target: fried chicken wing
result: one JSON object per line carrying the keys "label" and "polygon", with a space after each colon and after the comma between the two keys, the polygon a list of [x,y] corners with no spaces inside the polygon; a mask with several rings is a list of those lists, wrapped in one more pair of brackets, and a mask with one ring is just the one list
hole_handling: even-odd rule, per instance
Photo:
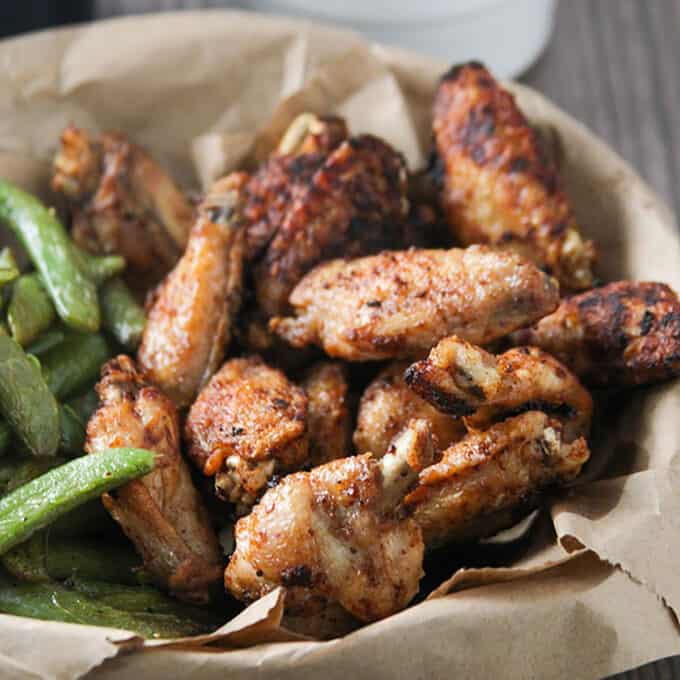
{"label": "fried chicken wing", "polygon": [[125,256],[132,284],[155,283],[173,266],[185,248],[194,213],[192,205],[166,172],[140,147],[134,144],[122,133],[106,132],[93,141],[84,130],[69,125],[62,134],[60,148],[54,160],[53,190],[65,197],[73,220],[72,237],[85,249],[95,253],[116,253]]}
{"label": "fried chicken wing", "polygon": [[383,253],[350,261],[336,260],[319,266],[302,279],[289,298],[297,316],[293,318],[275,318],[270,323],[271,329],[296,348],[316,343],[329,355],[355,361],[416,356],[427,351],[442,338],[454,333],[476,344],[485,344],[550,313],[558,305],[558,287],[556,282],[533,265],[512,253],[498,252],[483,246],[473,246],[463,250],[416,250]]}
{"label": "fried chicken wing", "polygon": [[201,387],[220,366],[240,304],[244,255],[244,232],[239,207],[242,188],[248,177],[242,173],[234,173],[214,184],[200,206],[197,220],[191,231],[186,251],[161,286],[150,309],[138,356],[141,366],[152,380],[181,407],[189,405]]}
{"label": "fried chicken wing", "polygon": [[351,420],[346,369],[340,363],[328,362],[318,362],[308,370],[302,384],[308,398],[309,461],[311,466],[317,466],[345,456],[351,451]]}
{"label": "fried chicken wing", "polygon": [[565,483],[575,478],[590,455],[584,438],[580,438],[569,444],[565,443],[562,423],[539,411],[529,411],[493,426],[484,432],[470,434],[444,452],[441,460],[420,473],[418,485],[404,500],[421,528],[426,546],[430,548],[449,542],[461,542],[481,538],[501,530],[499,519],[507,517],[509,509],[531,500],[548,486]]}
{"label": "fried chicken wing", "polygon": [[236,549],[225,572],[225,587],[238,599],[248,602],[255,600],[279,585],[286,589],[286,610],[293,616],[312,618],[337,603],[360,621],[371,621],[386,617],[406,606],[416,593],[422,573],[423,546],[420,531],[415,522],[400,512],[403,496],[417,478],[417,471],[432,460],[433,453],[427,425],[424,421],[412,421],[380,461],[369,454],[336,460],[307,472],[292,474],[268,491],[250,515],[239,520],[236,526]]}
{"label": "fried chicken wing", "polygon": [[357,424],[353,437],[354,444],[358,453],[372,452],[377,458],[384,455],[393,439],[406,425],[413,418],[425,420],[430,425],[435,450],[442,451],[463,437],[466,431],[462,421],[441,412],[415,394],[405,383],[404,376],[408,363],[398,361],[390,364],[371,382],[362,395],[358,411]]}
{"label": "fried chicken wing", "polygon": [[443,412],[456,416],[466,416],[465,422],[469,429],[482,430],[505,416],[528,410],[540,410],[565,422],[564,436],[567,442],[588,434],[592,413],[593,403],[590,394],[567,368],[549,354],[535,347],[522,347],[514,348],[497,357],[453,335],[439,342],[430,352],[427,358],[409,366],[405,375],[406,383],[421,397]]}
{"label": "fried chicken wing", "polygon": [[332,152],[302,191],[294,194],[283,221],[255,270],[255,284],[258,303],[268,317],[288,311],[288,295],[304,275],[321,261],[340,256],[349,257],[365,254],[400,245],[403,237],[403,223],[408,210],[406,169],[404,159],[383,141],[368,135],[350,138]]}
{"label": "fried chicken wing", "polygon": [[589,385],[615,387],[653,383],[680,375],[680,301],[676,293],[663,283],[619,281],[564,300],[555,312],[539,321],[534,327],[513,334],[513,341],[535,345],[555,355]]}
{"label": "fried chicken wing", "polygon": [[247,512],[274,477],[301,468],[308,459],[307,411],[309,402],[303,390],[290,382],[282,372],[268,366],[258,357],[232,359],[226,362],[201,392],[189,412],[185,426],[185,434],[189,449],[188,454],[205,475],[214,476],[217,495],[235,504],[238,515]]}
{"label": "fried chicken wing", "polygon": [[514,97],[502,88],[481,64],[471,62],[451,69],[442,79],[435,98],[432,126],[438,155],[434,170],[440,183],[440,201],[453,235],[464,244],[485,243],[519,252],[556,277],[565,288],[579,290],[593,285],[592,267],[595,257],[594,243],[583,239],[567,198],[561,186],[555,165],[542,150],[537,135],[515,103]]}
{"label": "fried chicken wing", "polygon": [[148,448],[158,454],[156,468],[150,473],[102,496],[105,507],[131,540],[143,558],[145,566],[160,585],[182,599],[196,601],[207,601],[209,587],[219,579],[222,567],[221,555],[216,537],[199,495],[192,482],[189,469],[180,452],[180,433],[178,416],[174,404],[155,387],[151,386],[129,357],[121,355],[105,364],[102,370],[102,378],[96,387],[101,404],[88,423],[86,449],[89,453],[107,448],[126,447]]}

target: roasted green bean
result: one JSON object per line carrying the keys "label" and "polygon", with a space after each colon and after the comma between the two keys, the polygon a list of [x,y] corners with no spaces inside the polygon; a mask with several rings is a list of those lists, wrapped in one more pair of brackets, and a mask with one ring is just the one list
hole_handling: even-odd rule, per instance
{"label": "roasted green bean", "polygon": [[0,252],[0,287],[15,280],[19,276],[20,271],[13,254],[10,248],[3,248]]}
{"label": "roasted green bean", "polygon": [[146,321],[144,311],[135,299],[125,283],[119,278],[114,278],[104,283],[99,290],[99,300],[101,309],[103,326],[125,347],[132,350],[136,349],[140,342]]}
{"label": "roasted green bean", "polygon": [[126,264],[124,258],[119,255],[94,255],[72,244],[72,249],[75,260],[82,273],[98,286],[108,279],[121,273],[125,268]]}
{"label": "roasted green bean", "polygon": [[64,341],[66,334],[63,330],[57,327],[53,327],[40,335],[36,340],[26,347],[26,352],[39,358],[50,349]]}
{"label": "roasted green bean", "polygon": [[82,424],[86,426],[91,416],[97,408],[99,404],[99,397],[94,389],[91,389],[86,392],[68,401],[68,404],[78,416]]}
{"label": "roasted green bean", "polygon": [[54,307],[37,274],[33,273],[20,276],[13,284],[12,293],[7,313],[7,319],[12,337],[21,345],[25,347],[50,327],[56,316]]}
{"label": "roasted green bean", "polygon": [[78,456],[83,454],[86,435],[84,426],[75,411],[69,405],[60,405],[59,409],[60,415],[60,420],[61,436],[59,450],[62,454],[71,457]]}
{"label": "roasted green bean", "polygon": [[29,539],[6,553],[0,558],[4,567],[12,576],[23,581],[36,582],[44,582],[50,579],[47,569],[47,532],[38,532]]}

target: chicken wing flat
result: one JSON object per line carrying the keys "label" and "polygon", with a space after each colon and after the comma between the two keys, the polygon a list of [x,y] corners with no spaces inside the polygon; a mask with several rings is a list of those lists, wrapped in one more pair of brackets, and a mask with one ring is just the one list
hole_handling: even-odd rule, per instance
{"label": "chicken wing flat", "polygon": [[477,344],[485,344],[550,313],[558,305],[558,286],[556,281],[514,253],[498,252],[483,246],[473,246],[465,249],[387,252],[350,261],[337,260],[321,265],[308,274],[295,288],[290,298],[297,317],[272,319],[269,326],[281,337],[297,348],[316,343],[330,356],[356,361],[416,356],[427,351],[442,338],[455,334]]}
{"label": "chicken wing flat", "polygon": [[182,599],[194,601],[207,601],[209,587],[219,579],[222,567],[221,555],[216,537],[199,495],[192,482],[189,469],[180,452],[180,436],[178,416],[174,404],[156,388],[150,385],[128,356],[121,355],[105,364],[97,389],[101,404],[88,423],[86,449],[89,453],[107,448],[128,447],[147,448],[158,454],[156,468],[143,478],[132,481],[102,497],[105,507],[131,540],[143,558],[145,566],[160,585]]}
{"label": "chicken wing flat", "polygon": [[576,477],[589,456],[587,444],[582,437],[569,444],[563,441],[563,424],[542,412],[530,411],[499,423],[484,432],[471,434],[445,451],[440,461],[421,472],[418,485],[406,498],[405,502],[422,530],[426,547],[431,548],[450,542],[461,542],[481,538],[501,530],[498,518],[506,515],[508,509],[528,501],[550,485],[566,483]]}
{"label": "chicken wing flat", "polygon": [[534,327],[514,333],[512,341],[538,346],[555,355],[588,384],[595,386],[616,387],[653,383],[680,375],[680,302],[676,293],[663,283],[620,281],[565,299],[555,312],[541,320]]}
{"label": "chicken wing flat", "polygon": [[194,210],[187,198],[170,177],[142,148],[134,144],[124,134],[111,132],[101,134],[97,140],[92,140],[85,131],[69,126],[62,133],[61,146],[54,160],[53,190],[65,197],[72,216],[72,237],[86,250],[96,253],[116,253],[125,256],[132,284],[158,282],[177,261],[186,245],[189,231],[194,218]]}
{"label": "chicken wing flat", "polygon": [[248,177],[241,173],[235,173],[215,183],[199,208],[199,215],[190,235],[186,251],[160,287],[149,310],[147,322],[138,354],[140,364],[150,378],[181,407],[189,405],[201,387],[220,366],[240,304],[243,270],[245,235],[239,210],[241,190]]}
{"label": "chicken wing flat", "polygon": [[286,589],[286,610],[293,616],[316,617],[322,611],[336,603],[362,622],[386,617],[406,606],[416,593],[422,573],[423,545],[419,528],[414,521],[400,512],[404,495],[417,478],[417,472],[432,459],[432,448],[426,422],[412,421],[387,454],[380,461],[369,454],[336,460],[307,472],[292,474],[268,491],[250,515],[239,520],[236,526],[236,549],[225,572],[225,586],[237,599],[248,602],[255,600],[279,585]]}
{"label": "chicken wing flat", "polygon": [[258,357],[232,359],[227,361],[201,392],[189,412],[185,426],[185,434],[189,449],[188,454],[205,475],[214,476],[217,495],[235,504],[238,515],[247,512],[275,476],[302,468],[308,457],[307,414],[308,400],[303,390],[290,382],[282,372],[268,366]]}
{"label": "chicken wing flat", "polygon": [[592,397],[569,370],[552,356],[540,349],[533,347],[514,348],[497,357],[476,346],[452,336],[439,342],[430,352],[427,358],[409,366],[405,375],[406,383],[421,397],[443,412],[456,416],[466,416],[465,423],[471,429],[482,430],[503,417],[527,410],[540,410],[565,422],[565,438],[568,442],[588,434],[593,408]]}
{"label": "chicken wing flat", "polygon": [[466,430],[461,420],[443,413],[415,394],[405,383],[404,373],[409,363],[396,361],[390,364],[371,382],[362,395],[359,407],[356,429],[352,438],[358,454],[370,452],[378,458],[384,455],[395,436],[414,418],[425,420],[430,426],[435,451],[443,451],[466,434]]}
{"label": "chicken wing flat", "polygon": [[577,290],[591,287],[593,283],[592,267],[595,257],[594,243],[583,240],[566,196],[560,184],[555,165],[542,150],[538,137],[516,104],[513,96],[502,88],[481,64],[472,62],[451,69],[442,79],[435,98],[433,117],[433,128],[438,158],[436,172],[441,174],[440,201],[454,236],[464,244],[487,243],[519,252],[556,277],[565,288]]}
{"label": "chicken wing flat", "polygon": [[311,466],[317,466],[351,454],[351,417],[349,407],[348,383],[346,371],[341,363],[327,362],[318,362],[308,370],[302,383],[308,399],[309,462]]}
{"label": "chicken wing flat", "polygon": [[400,245],[403,234],[403,223],[408,210],[406,166],[402,156],[378,138],[364,135],[348,139],[332,152],[304,189],[293,196],[294,200],[289,206],[284,220],[255,269],[255,284],[258,303],[267,316],[287,313],[290,292],[305,274],[321,261],[340,256],[351,257]]}

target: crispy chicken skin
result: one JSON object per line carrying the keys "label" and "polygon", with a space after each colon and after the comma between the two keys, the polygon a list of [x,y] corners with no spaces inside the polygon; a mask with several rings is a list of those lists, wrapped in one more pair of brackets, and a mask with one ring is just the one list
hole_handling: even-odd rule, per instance
{"label": "crispy chicken skin", "polygon": [[590,455],[585,439],[580,438],[569,444],[564,442],[562,423],[539,411],[530,411],[498,423],[482,433],[472,433],[445,451],[440,461],[421,472],[418,485],[406,498],[405,503],[422,530],[426,547],[431,548],[450,542],[460,542],[482,538],[500,530],[499,517],[507,516],[507,510],[526,502],[550,485],[565,483],[575,478]]}
{"label": "crispy chicken skin", "polygon": [[680,302],[676,293],[663,283],[619,281],[564,300],[555,312],[539,321],[536,325],[513,334],[513,341],[538,346],[555,355],[588,384],[595,386],[620,387],[653,383],[680,375]]}
{"label": "crispy chicken skin", "polygon": [[302,384],[308,399],[309,462],[311,466],[317,466],[348,455],[351,450],[351,416],[349,408],[347,373],[341,363],[323,361],[315,364],[307,371]]}
{"label": "crispy chicken skin", "polygon": [[258,357],[232,359],[227,361],[201,392],[189,412],[185,426],[185,434],[189,456],[206,476],[215,475],[216,494],[235,505],[238,515],[247,512],[274,476],[300,469],[306,463],[308,456],[307,418],[308,400],[303,390],[290,382],[282,372],[268,366]]}
{"label": "crispy chicken skin", "polygon": [[323,165],[301,191],[294,194],[283,221],[255,270],[255,284],[258,303],[268,317],[288,312],[288,298],[292,290],[304,275],[320,262],[337,256],[352,257],[400,245],[408,204],[406,197],[407,179],[404,158],[383,141],[368,134],[346,140],[328,156]]}
{"label": "crispy chicken skin", "polygon": [[415,394],[405,383],[403,374],[409,363],[397,361],[386,366],[369,385],[362,395],[358,411],[357,426],[353,436],[354,444],[358,453],[372,452],[376,457],[380,457],[386,453],[392,440],[406,425],[413,418],[426,420],[431,428],[433,443],[436,451],[442,451],[463,437],[466,431],[462,421],[441,412]]}
{"label": "crispy chicken skin", "polygon": [[476,344],[485,344],[550,313],[558,305],[558,287],[556,281],[513,253],[499,252],[484,246],[473,246],[466,249],[401,251],[384,253],[351,261],[335,260],[317,267],[296,286],[290,298],[297,317],[272,319],[270,325],[277,334],[296,348],[317,343],[328,355],[354,361],[412,357],[427,351],[442,338],[454,333]]}
{"label": "crispy chicken skin", "polygon": [[150,385],[128,356],[120,355],[103,366],[101,380],[96,387],[101,404],[88,423],[86,449],[89,453],[107,448],[134,447],[149,449],[157,453],[156,469],[150,473],[102,496],[105,507],[131,540],[143,558],[145,566],[160,585],[182,599],[199,602],[208,600],[208,587],[219,579],[222,567],[221,555],[217,540],[199,495],[192,482],[189,469],[180,452],[180,432],[177,412],[173,403],[155,387]]}
{"label": "crispy chicken skin", "polygon": [[152,381],[174,400],[178,407],[188,406],[201,388],[221,364],[241,301],[245,236],[239,210],[241,190],[248,177],[242,173],[234,173],[215,183],[199,207],[199,213],[190,235],[186,251],[160,287],[151,305],[138,356],[140,364]]}
{"label": "crispy chicken skin", "polygon": [[185,248],[195,211],[187,198],[170,177],[142,148],[134,144],[122,133],[111,132],[103,133],[95,141],[83,130],[70,125],[62,132],[60,148],[55,157],[52,189],[65,197],[73,220],[72,235],[76,242],[87,250],[97,253],[117,253],[125,256],[132,284],[158,282],[175,263]]}
{"label": "crispy chicken skin", "polygon": [[427,425],[424,421],[413,421],[395,441],[389,453],[379,460],[369,454],[336,460],[307,472],[292,474],[268,491],[250,515],[239,520],[236,526],[236,549],[225,572],[225,586],[237,599],[248,602],[255,600],[279,585],[286,589],[286,610],[293,616],[316,617],[326,608],[337,603],[360,621],[371,621],[383,618],[405,607],[417,592],[422,572],[423,545],[418,525],[400,512],[403,496],[417,478],[417,471],[431,462],[433,453]]}
{"label": "crispy chicken skin", "polygon": [[583,240],[566,196],[561,186],[555,165],[541,149],[538,137],[516,104],[513,96],[502,88],[481,64],[472,62],[452,68],[442,79],[435,98],[433,114],[433,129],[437,154],[434,170],[440,184],[440,201],[453,234],[462,244],[485,243],[517,251],[556,277],[565,288],[575,290],[589,288],[593,283],[592,267],[595,257],[594,243]]}
{"label": "crispy chicken skin", "polygon": [[528,410],[541,410],[565,422],[564,438],[568,442],[588,434],[592,414],[593,404],[590,394],[564,365],[542,350],[532,347],[514,348],[497,357],[476,346],[452,336],[439,342],[430,352],[427,358],[409,366],[405,374],[406,383],[421,397],[443,412],[456,416],[466,416],[465,423],[469,429],[481,430],[508,415]]}

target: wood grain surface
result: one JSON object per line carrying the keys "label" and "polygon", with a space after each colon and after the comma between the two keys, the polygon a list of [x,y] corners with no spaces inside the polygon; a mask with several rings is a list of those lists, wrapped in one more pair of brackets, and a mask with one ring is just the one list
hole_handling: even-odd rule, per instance
{"label": "wood grain surface", "polygon": [[[544,56],[521,80],[546,94],[562,108],[581,121],[622,155],[674,209],[677,218],[680,214],[680,0],[561,0],[558,8],[554,36]],[[95,14],[101,17],[137,12],[186,8],[238,6],[238,2],[214,0],[95,0]],[[680,657],[660,661],[614,677],[618,680],[680,680]]]}

